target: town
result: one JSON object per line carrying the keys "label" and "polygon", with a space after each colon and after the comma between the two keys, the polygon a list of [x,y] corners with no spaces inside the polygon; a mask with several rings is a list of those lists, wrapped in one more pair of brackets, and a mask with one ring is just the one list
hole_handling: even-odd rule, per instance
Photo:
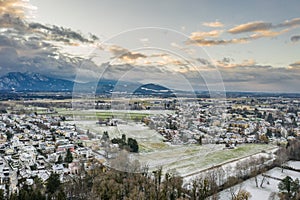
{"label": "town", "polygon": [[[144,122],[150,127],[156,130],[164,136],[169,141],[175,144],[181,143],[199,143],[201,137],[201,143],[225,143],[231,145],[245,143],[256,143],[260,142],[267,143],[271,142],[279,143],[283,143],[293,139],[300,134],[299,123],[300,125],[299,101],[296,99],[273,99],[271,98],[251,99],[230,99],[225,103],[220,101],[208,100],[200,100],[196,102],[186,102],[182,105],[176,106],[176,112],[173,114],[164,114],[151,116],[144,119]],[[224,107],[219,109],[220,105]]]}
{"label": "town", "polygon": [[[131,102],[125,106],[128,110],[111,110],[112,104],[107,101],[99,101],[94,104],[93,112],[98,112],[91,121],[96,130],[82,126],[81,121],[76,121],[71,114],[78,115],[78,108],[72,110],[71,101],[46,101],[42,100],[24,101],[1,101],[0,134],[0,149],[1,153],[0,166],[1,188],[7,196],[17,191],[24,185],[33,186],[38,179],[45,184],[52,174],[58,174],[61,183],[68,182],[76,177],[81,176],[83,171],[87,172],[93,170],[97,166],[102,166],[108,169],[126,170],[126,167],[122,168],[122,163],[116,163],[124,149],[137,160],[139,166],[146,163],[153,170],[159,167],[164,167],[166,174],[170,163],[164,165],[162,161],[167,158],[161,158],[160,162],[153,164],[153,157],[146,161],[138,156],[151,155],[148,144],[154,144],[153,140],[147,143],[137,135],[122,132],[122,126],[126,126],[126,131],[131,126],[142,126],[144,130],[150,131],[159,139],[159,144],[165,147],[153,149],[154,153],[162,151],[184,148],[196,149],[200,153],[202,148],[232,151],[236,148],[261,144],[263,149],[270,148],[273,153],[279,146],[284,146],[297,139],[300,135],[300,120],[299,99],[289,98],[255,98],[246,97],[242,98],[216,99],[154,99],[150,98]],[[230,159],[242,160],[244,157],[261,154],[259,146],[253,146],[251,155],[237,154],[227,160],[219,160],[215,165],[225,162],[231,162]],[[180,170],[180,166],[174,166],[178,171],[188,181],[190,176],[196,177],[198,171],[212,166],[198,166],[194,163],[196,170],[189,173]],[[276,156],[270,154],[261,164],[272,161]],[[120,130],[117,135],[112,130],[118,126]],[[177,158],[177,162],[181,162],[181,158]],[[206,157],[211,156],[202,154]]]}

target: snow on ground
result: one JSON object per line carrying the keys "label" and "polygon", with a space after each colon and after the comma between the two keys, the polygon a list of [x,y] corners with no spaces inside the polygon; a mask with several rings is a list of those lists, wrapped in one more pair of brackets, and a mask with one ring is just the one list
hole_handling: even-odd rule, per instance
{"label": "snow on ground", "polygon": [[202,146],[196,145],[170,145],[169,147],[163,150],[160,150],[147,153],[141,153],[138,155],[136,155],[136,159],[137,159],[142,163],[148,163],[150,169],[154,169],[163,166],[163,170],[174,169],[178,172],[183,176],[185,175],[203,168],[204,167],[209,167],[205,161],[207,155],[216,151],[221,151],[224,145],[206,145]]}
{"label": "snow on ground", "polygon": [[[238,185],[234,186],[219,193],[219,199],[222,200],[226,200],[231,199],[231,191],[234,191],[236,195],[240,188],[241,189],[245,190],[251,193],[251,198],[249,199],[256,200],[264,200],[268,199],[272,192],[278,192],[278,188],[277,188],[279,181],[274,179],[267,178],[264,184],[263,183],[263,188],[261,187],[256,187],[255,178],[251,178]],[[260,185],[261,182],[263,178],[261,175],[258,175],[258,185]]]}
{"label": "snow on ground", "polygon": [[285,164],[288,166],[294,168],[292,169],[300,170],[300,162],[298,161],[289,161]]}
{"label": "snow on ground", "polygon": [[[272,192],[278,192],[278,185],[280,181],[272,178],[266,178],[266,180],[262,187],[257,187],[256,186],[255,182],[255,178],[252,178],[247,180],[242,183],[225,190],[220,192],[219,194],[220,200],[227,200],[231,198],[231,194],[230,191],[235,191],[235,193],[237,193],[239,189],[243,189],[251,193],[252,197],[250,199],[254,200],[263,199],[268,199]],[[287,176],[289,176],[294,179],[299,178],[300,180],[300,172],[289,170],[284,169],[281,173],[281,168],[277,167],[266,172],[265,174],[273,177],[282,179],[286,177]],[[263,178],[262,174],[257,176],[259,186]],[[300,161],[292,161],[294,165],[298,166],[300,165]],[[290,164],[291,161],[288,162]]]}
{"label": "snow on ground", "polygon": [[[96,124],[96,120],[82,120],[74,122],[77,126],[84,130],[88,130],[101,136],[104,131],[108,131],[110,138],[121,137],[122,134],[126,134],[127,138],[131,137],[136,139],[138,141],[140,148],[140,154],[131,154],[131,159],[136,159],[143,165],[147,164],[149,167],[149,171],[155,170],[159,167],[163,166],[163,173],[170,169],[174,169],[183,177],[185,183],[198,176],[200,171],[223,163],[229,163],[222,169],[227,172],[226,176],[234,174],[234,167],[236,163],[235,159],[249,156],[251,155],[255,157],[260,156],[268,157],[271,154],[265,153],[260,153],[264,150],[274,149],[274,147],[269,145],[260,145],[254,144],[240,145],[234,149],[224,149],[224,145],[209,144],[200,146],[198,145],[173,145],[163,142],[163,137],[156,131],[151,129],[143,123],[139,123],[128,121],[118,124],[118,126],[103,126]],[[93,112],[93,110],[85,111],[86,112]],[[124,112],[119,110],[115,112]],[[157,111],[151,111],[152,114]]]}
{"label": "snow on ground", "polygon": [[163,173],[170,169],[175,169],[180,175],[184,177],[185,182],[191,179],[192,177],[197,176],[197,172],[202,170],[237,158],[259,153],[263,150],[274,147],[263,145],[258,145],[252,144],[244,145],[240,145],[235,149],[224,149],[224,145],[209,144],[200,146],[198,145],[173,145],[163,142],[163,137],[156,131],[151,129],[142,123],[130,122],[117,124],[119,126],[101,126],[92,120],[84,120],[80,121],[76,121],[77,128],[78,126],[85,130],[89,129],[89,131],[97,134],[102,135],[104,131],[108,131],[110,138],[121,137],[122,134],[126,134],[127,138],[131,137],[136,139],[138,141],[140,148],[140,153],[132,155],[130,159],[137,159],[143,165],[147,164],[152,171],[163,165]]}
{"label": "snow on ground", "polygon": [[[255,148],[249,150],[249,152],[245,153],[246,152],[240,154],[240,156],[236,156],[231,159],[225,160],[223,162],[215,163],[212,162],[210,166],[212,166],[216,164],[223,164],[222,167],[225,173],[223,178],[226,180],[228,177],[233,176],[237,176],[237,173],[236,166],[238,162],[247,162],[248,160],[257,159],[263,157],[267,159],[265,163],[269,162],[274,159],[275,159],[273,153],[272,155],[273,149],[272,147],[268,149],[267,149],[262,146],[257,146],[255,150]],[[190,184],[191,180],[195,179],[201,175],[201,173],[196,173],[195,174],[184,177],[184,173],[183,175],[184,179],[184,184],[189,182]],[[265,148],[263,149],[267,152],[266,153],[262,153],[258,152],[262,149],[259,148]],[[206,171],[202,172],[202,173],[206,174]],[[209,167],[209,165],[207,165],[205,168]],[[192,171],[189,171],[190,175]],[[240,159],[237,158],[241,157],[240,158]],[[224,149],[223,152],[224,154]],[[226,150],[229,151],[231,150]]]}
{"label": "snow on ground", "polygon": [[273,177],[281,179],[285,178],[286,176],[290,176],[291,178],[296,179],[296,178],[300,179],[300,173],[295,171],[291,170],[284,169],[282,173],[281,171],[283,170],[281,168],[277,167],[275,168],[274,168],[268,171],[266,174]]}

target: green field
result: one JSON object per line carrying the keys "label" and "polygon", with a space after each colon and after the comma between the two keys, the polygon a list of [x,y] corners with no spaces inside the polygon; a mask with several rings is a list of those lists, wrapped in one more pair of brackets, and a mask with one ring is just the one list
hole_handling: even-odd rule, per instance
{"label": "green field", "polygon": [[145,117],[149,116],[151,114],[145,113],[132,113],[114,112],[108,113],[110,112],[96,112],[96,117],[101,119],[105,119],[109,118],[110,119],[115,118],[120,119],[133,120],[140,121]]}

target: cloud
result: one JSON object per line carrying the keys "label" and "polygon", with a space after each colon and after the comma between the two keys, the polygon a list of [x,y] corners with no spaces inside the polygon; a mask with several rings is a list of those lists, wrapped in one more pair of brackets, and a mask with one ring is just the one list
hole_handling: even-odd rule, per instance
{"label": "cloud", "polygon": [[229,33],[235,34],[247,32],[252,32],[263,31],[268,30],[272,28],[272,23],[266,23],[261,21],[257,21],[255,22],[251,22],[243,24],[236,26],[233,28],[228,30]]}
{"label": "cloud", "polygon": [[200,64],[205,65],[211,65],[211,62],[209,60],[202,58],[198,58],[196,59]]}
{"label": "cloud", "polygon": [[256,64],[254,60],[255,59],[247,59],[240,63],[232,63],[233,59],[229,58],[223,58],[222,60],[218,60],[213,63],[218,67],[225,68],[229,68],[244,67],[255,66]]}
{"label": "cloud", "polygon": [[222,31],[223,30],[212,30],[214,31],[206,32],[192,32],[190,38],[192,40],[199,40],[209,37],[219,37],[221,35]]}
{"label": "cloud", "polygon": [[[119,79],[125,77],[132,80],[141,81],[147,80],[168,81],[173,84],[179,86],[183,84],[178,79],[174,79],[175,75],[181,75],[194,86],[205,86],[205,82],[197,75],[200,73],[209,73],[217,68],[222,75],[227,88],[233,90],[258,90],[267,91],[271,90],[292,91],[299,91],[299,82],[300,78],[299,71],[300,62],[294,62],[287,67],[277,68],[265,65],[261,65],[250,59],[237,63],[231,58],[225,58],[213,62],[203,58],[198,58],[199,69],[197,74],[189,61],[163,53],[159,54],[132,51],[123,47],[115,45],[103,46],[103,50],[109,53],[109,58],[115,58],[105,72],[105,78],[110,78]],[[62,27],[29,22],[27,16],[28,1],[7,0],[3,1],[0,0],[0,75],[13,71],[27,72],[25,71],[42,73],[70,79],[76,75],[78,69],[82,69],[88,76],[92,76],[94,71],[101,71],[104,65],[97,66],[92,62],[82,57],[71,56],[61,50],[67,46],[81,47],[85,44],[90,45],[97,43],[98,38],[93,35],[85,35],[77,31]],[[214,30],[207,32],[192,32],[186,44],[205,46],[236,44],[246,43],[259,38],[266,37],[274,37],[284,33],[299,25],[299,19],[297,18],[275,25],[260,21],[237,26],[229,30],[227,34],[251,33],[249,36],[225,39],[220,38],[225,30]],[[202,25],[216,28],[224,25],[216,22],[207,22]],[[173,42],[172,46],[182,50],[189,51],[190,46],[182,47]],[[296,35],[290,39],[294,42],[298,41],[299,37]],[[148,44],[149,40],[145,38],[140,40],[144,44]],[[81,65],[82,61],[88,64]]]}
{"label": "cloud", "polygon": [[120,55],[121,56],[117,59],[123,60],[121,61],[125,63],[129,63],[133,64],[137,62],[137,60],[139,60],[148,57],[144,55],[144,54],[132,52],[127,52],[127,53]]}
{"label": "cloud", "polygon": [[[237,34],[251,32],[256,32],[261,33],[265,36],[263,37],[273,37],[286,32],[293,28],[294,28],[300,25],[300,18],[294,18],[294,19],[283,22],[276,25],[273,24],[268,22],[258,21],[250,22],[243,24],[238,25],[228,30],[227,32],[233,34]],[[286,28],[285,31],[280,31],[276,32],[270,30],[274,29],[278,29],[279,28]]]}
{"label": "cloud", "polygon": [[300,25],[300,18],[295,18],[291,20],[286,20],[285,22],[281,23],[274,27],[296,27]]}
{"label": "cloud", "polygon": [[42,40],[57,41],[72,44],[72,41],[76,41],[84,43],[92,43],[98,40],[96,36],[91,34],[87,37],[80,33],[67,28],[55,26],[56,25],[45,25],[38,23],[33,23],[28,22],[26,16],[27,10],[30,10],[32,6],[29,5],[28,1],[22,0],[2,0],[0,3],[0,27],[2,35],[8,35],[20,38],[28,36],[33,36]]}
{"label": "cloud", "polygon": [[288,69],[300,69],[300,61],[296,61],[298,62],[295,62],[289,65]]}
{"label": "cloud", "polygon": [[125,54],[129,52],[129,50],[119,46],[115,45],[112,45],[108,47],[108,49],[115,57],[122,56],[120,55]]}
{"label": "cloud", "polygon": [[237,44],[248,43],[250,41],[254,39],[256,39],[261,36],[255,35],[252,36],[240,38],[228,39],[227,40],[225,39],[211,40],[213,39],[200,39],[194,40],[190,38],[190,39],[186,41],[186,44],[190,45],[205,46],[213,46],[220,45]]}
{"label": "cloud", "polygon": [[184,46],[178,44],[174,42],[173,41],[170,45],[175,48],[181,51],[183,51],[188,54],[190,55],[194,55],[195,54],[195,50],[184,45]]}
{"label": "cloud", "polygon": [[76,73],[76,69],[80,63],[76,61],[71,62],[66,58],[62,57],[59,59],[55,59],[55,58],[40,54],[36,54],[33,56],[23,56],[19,54],[15,48],[11,47],[4,47],[0,49],[0,57],[1,75],[5,74],[9,72],[16,72],[14,71],[23,72],[35,72],[45,74],[45,73],[58,76],[59,77],[69,78],[73,78]]}
{"label": "cloud", "polygon": [[[228,30],[227,29],[227,33],[233,34],[248,33],[254,33],[249,36],[242,37],[238,38],[226,39],[210,39],[213,38],[218,38],[223,32],[223,30],[215,30],[208,32],[192,32],[186,44],[191,44],[199,46],[212,46],[221,45],[236,44],[247,43],[253,40],[266,37],[275,37],[283,34],[300,25],[300,18],[294,18],[294,19],[275,25],[274,24],[261,21],[256,21],[238,25]],[[295,36],[291,38],[292,42],[296,42],[299,38]],[[272,30],[274,29],[283,29],[281,30]]]}
{"label": "cloud", "polygon": [[[300,76],[299,72],[300,68],[300,61],[296,62],[292,64],[288,67],[274,67],[270,65],[262,65],[258,63],[253,59],[247,59],[240,62],[234,62],[234,59],[226,57],[222,59],[215,61],[209,61],[205,59],[201,58],[198,59],[200,63],[207,65],[207,70],[203,70],[200,67],[197,74],[193,71],[189,71],[183,72],[184,76],[191,82],[191,85],[196,88],[202,87],[203,89],[203,84],[212,84],[212,81],[201,82],[199,74],[204,74],[211,73],[213,77],[218,71],[221,74],[226,91],[253,91],[276,92],[300,92],[298,85],[299,85]],[[212,68],[212,71],[208,70]]]}
{"label": "cloud", "polygon": [[225,25],[220,22],[216,21],[214,22],[204,22],[202,25],[209,27],[215,28],[222,27]]}
{"label": "cloud", "polygon": [[300,39],[300,35],[295,35],[291,37],[291,41],[294,42],[294,43],[299,41]]}
{"label": "cloud", "polygon": [[266,37],[275,37],[284,33],[288,32],[290,30],[288,29],[284,29],[280,31],[274,31],[268,30],[256,31],[258,32],[251,36],[256,36],[257,38]]}
{"label": "cloud", "polygon": [[186,61],[183,60],[178,58],[174,58],[174,57],[166,53],[152,53],[146,54],[138,52],[134,52],[122,47],[115,45],[111,45],[107,47],[108,51],[113,54],[114,62],[113,60],[114,65],[119,65],[130,64],[135,66],[144,67],[155,66],[158,68],[169,71],[179,71],[183,70],[182,67],[186,66]]}
{"label": "cloud", "polygon": [[[278,68],[267,65],[261,65],[257,63],[253,59],[245,60],[240,63],[231,63],[227,64],[221,61],[215,63],[222,75],[223,80],[227,90],[242,91],[258,91],[281,92],[298,92],[300,91],[298,87],[300,78],[299,68],[293,67],[282,67]],[[297,62],[293,65],[296,66]]]}
{"label": "cloud", "polygon": [[[169,55],[165,54],[166,55],[159,56],[156,60],[152,62],[152,64],[156,64],[161,66],[165,66],[169,65],[174,66],[178,66],[183,67],[187,65],[185,61],[183,60],[181,60],[177,58],[175,58]],[[183,68],[178,69],[180,68],[173,68],[175,72],[176,71],[181,71],[182,69]]]}
{"label": "cloud", "polygon": [[17,17],[13,16],[9,14],[2,14],[4,15],[0,15],[0,24],[2,29],[5,28],[12,28],[18,31],[22,31],[22,32],[26,30],[27,28],[25,22],[21,19]]}
{"label": "cloud", "polygon": [[29,15],[32,10],[36,9],[36,8],[28,3],[28,1],[24,0],[1,0],[0,3],[0,15],[4,15],[6,14],[14,16],[21,19],[27,18],[32,16]]}
{"label": "cloud", "polygon": [[[225,85],[232,87],[230,88],[235,88],[236,91],[239,88],[244,91],[260,91],[283,92],[298,92],[300,91],[298,87],[300,78],[299,72],[296,68],[291,69],[284,67],[276,68],[271,66],[255,64],[256,65],[252,65],[241,67],[231,68],[226,70],[222,70],[222,74],[224,78]],[[243,79],[243,81],[238,81],[239,79]]]}
{"label": "cloud", "polygon": [[[29,22],[30,17],[27,16],[29,10],[33,8],[27,1],[7,0],[0,2],[0,75],[13,71],[26,72],[38,72],[62,76],[69,78],[74,76],[78,67],[84,58],[71,56],[63,50],[67,47],[77,45],[82,46],[87,43],[90,44],[94,44],[98,39],[96,36],[92,35],[85,36],[80,33],[67,28],[36,23]],[[92,66],[96,67],[95,64]]]}
{"label": "cloud", "polygon": [[108,50],[113,54],[114,58],[115,58],[123,64],[134,64],[140,59],[147,58],[147,56],[141,53],[136,52],[132,52],[125,48],[116,45],[112,45],[108,47]]}
{"label": "cloud", "polygon": [[74,31],[68,28],[60,27],[54,25],[52,26],[48,26],[38,23],[30,23],[29,25],[29,29],[33,32],[37,32],[45,35],[47,39],[57,41],[61,41],[66,43],[70,43],[71,41],[69,40],[81,41],[79,42],[88,43],[92,43],[99,39],[94,35],[90,35],[90,38],[84,37],[81,33],[77,32]]}

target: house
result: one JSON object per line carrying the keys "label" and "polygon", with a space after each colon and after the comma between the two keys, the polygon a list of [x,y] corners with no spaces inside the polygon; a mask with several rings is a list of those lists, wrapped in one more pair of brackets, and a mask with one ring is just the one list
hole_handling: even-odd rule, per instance
{"label": "house", "polygon": [[81,162],[80,164],[79,160],[75,160],[71,163],[69,163],[68,168],[70,173],[73,174],[78,174],[80,172],[81,166]]}
{"label": "house", "polygon": [[74,150],[75,149],[73,144],[68,144],[66,145],[61,145],[57,147],[56,152],[65,152],[69,149],[72,153]]}

